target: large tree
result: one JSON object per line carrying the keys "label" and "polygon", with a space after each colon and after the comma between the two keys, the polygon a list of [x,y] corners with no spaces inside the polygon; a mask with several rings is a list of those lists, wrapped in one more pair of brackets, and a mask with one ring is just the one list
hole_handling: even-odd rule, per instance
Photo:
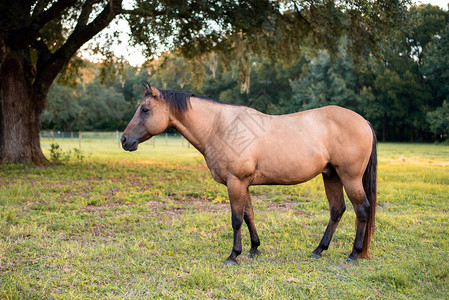
{"label": "large tree", "polygon": [[[106,27],[122,10],[122,0],[111,0],[106,2],[94,0],[79,1],[73,0],[60,0],[56,1],[42,0],[35,1],[27,0],[1,1],[0,37],[0,162],[20,162],[31,161],[39,163],[46,161],[40,147],[40,126],[41,114],[45,106],[45,101],[49,88],[58,74],[68,63],[81,47],[85,43]],[[66,29],[72,27],[71,33]],[[102,8],[98,8],[100,4],[104,4]]]}
{"label": "large tree", "polygon": [[39,134],[41,115],[46,103],[46,97],[52,83],[60,72],[70,66],[71,60],[82,46],[105,28],[118,15],[124,16],[129,23],[132,31],[133,43],[145,45],[149,56],[161,47],[176,48],[186,55],[195,56],[210,50],[228,49],[241,63],[242,77],[247,71],[248,57],[253,54],[261,54],[282,58],[293,57],[305,40],[336,51],[339,37],[346,34],[349,38],[349,49],[358,53],[367,53],[402,18],[408,0],[377,1],[373,0],[343,1],[311,0],[307,1],[233,0],[218,1],[206,0],[190,0],[132,1],[132,9],[125,9],[122,0],[1,0],[0,8],[0,162],[24,162],[29,161],[40,163],[46,160],[40,148]]}

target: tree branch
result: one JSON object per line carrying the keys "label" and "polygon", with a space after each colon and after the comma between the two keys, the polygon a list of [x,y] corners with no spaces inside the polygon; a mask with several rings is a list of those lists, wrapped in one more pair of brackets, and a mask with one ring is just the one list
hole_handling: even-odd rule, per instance
{"label": "tree branch", "polygon": [[38,36],[33,42],[31,45],[38,53],[38,59],[36,65],[36,69],[39,69],[41,65],[45,63],[50,58],[52,54],[48,47],[41,36]]}
{"label": "tree branch", "polygon": [[41,28],[46,24],[61,15],[63,11],[74,4],[77,0],[59,0],[48,9],[42,12],[37,13],[38,10],[42,10],[46,5],[45,1],[40,1],[36,4],[35,11],[29,23],[25,24],[14,33],[14,36],[16,36],[15,45],[18,49],[28,47],[32,42],[38,35]]}
{"label": "tree branch", "polygon": [[299,16],[300,19],[302,19],[313,33],[315,32],[313,27],[311,23],[305,18],[301,12],[301,11],[298,6],[297,1],[293,1],[294,6],[298,16]]}
{"label": "tree branch", "polygon": [[48,9],[38,14],[31,19],[31,24],[29,29],[37,33],[43,26],[49,22],[57,17],[59,17],[64,10],[73,5],[76,1],[77,0],[59,0]]}
{"label": "tree branch", "polygon": [[146,11],[137,9],[133,9],[135,10],[122,10],[122,12],[121,13],[125,15],[139,16],[146,17],[155,17],[160,16],[164,14],[162,11],[154,12],[150,13]]}
{"label": "tree branch", "polygon": [[101,2],[101,0],[88,0],[83,4],[81,13],[78,19],[77,26],[77,27],[86,25],[89,19],[89,17],[93,9],[93,5],[97,3]]}
{"label": "tree branch", "polygon": [[35,18],[38,14],[42,13],[45,8],[50,2],[52,0],[39,0],[36,4],[33,10],[33,12],[31,18]]}
{"label": "tree branch", "polygon": [[[39,67],[37,70],[37,75],[33,85],[34,88],[37,93],[46,93],[54,79],[60,71],[70,60],[81,47],[85,43],[95,36],[98,33],[108,26],[110,22],[114,19],[116,15],[122,12],[122,0],[110,0],[104,8],[102,12],[90,23],[86,25],[78,24],[75,29],[63,45],[44,62]],[[88,9],[86,5],[86,13]]]}

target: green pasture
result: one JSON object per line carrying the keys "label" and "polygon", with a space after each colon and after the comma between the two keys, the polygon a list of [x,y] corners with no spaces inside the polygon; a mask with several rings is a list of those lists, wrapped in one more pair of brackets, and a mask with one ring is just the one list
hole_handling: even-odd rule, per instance
{"label": "green pasture", "polygon": [[[345,260],[353,244],[355,215],[349,203],[328,251],[319,260],[308,257],[321,238],[327,224],[329,215],[321,178],[296,186],[260,186],[251,188],[257,226],[261,240],[261,257],[252,260],[242,253],[237,267],[222,264],[232,248],[232,233],[230,211],[225,187],[213,181],[201,155],[179,138],[158,137],[154,146],[151,140],[141,145],[138,151],[131,153],[121,150],[114,139],[84,139],[81,148],[81,155],[75,156],[73,149],[80,145],[77,139],[42,139],[44,153],[50,158],[51,143],[58,143],[63,153],[73,152],[68,162],[46,167],[26,165],[0,165],[0,299],[150,299],[157,298],[204,299],[426,299],[449,299],[449,146],[424,144],[379,144],[379,155],[377,228],[371,251],[371,259],[349,264]],[[245,227],[241,232],[245,251],[249,251],[249,235]]]}

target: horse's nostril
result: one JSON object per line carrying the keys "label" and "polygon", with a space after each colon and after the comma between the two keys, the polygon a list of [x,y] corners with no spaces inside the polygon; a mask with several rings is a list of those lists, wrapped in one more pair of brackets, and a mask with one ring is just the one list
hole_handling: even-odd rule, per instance
{"label": "horse's nostril", "polygon": [[121,138],[121,141],[122,145],[126,143],[127,139],[125,135],[124,134]]}

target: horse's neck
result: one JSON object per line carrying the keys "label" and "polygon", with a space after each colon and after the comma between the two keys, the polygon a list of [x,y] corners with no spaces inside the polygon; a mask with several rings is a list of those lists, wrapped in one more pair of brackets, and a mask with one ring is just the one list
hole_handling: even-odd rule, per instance
{"label": "horse's neck", "polygon": [[191,107],[183,115],[182,117],[171,119],[171,126],[175,128],[182,135],[197,149],[203,154],[208,141],[208,140],[213,130],[216,130],[219,125],[219,121],[222,117],[223,113],[223,108],[226,109],[227,105],[223,105],[223,107],[219,108],[220,104],[215,103],[211,101],[194,98],[190,98]]}

